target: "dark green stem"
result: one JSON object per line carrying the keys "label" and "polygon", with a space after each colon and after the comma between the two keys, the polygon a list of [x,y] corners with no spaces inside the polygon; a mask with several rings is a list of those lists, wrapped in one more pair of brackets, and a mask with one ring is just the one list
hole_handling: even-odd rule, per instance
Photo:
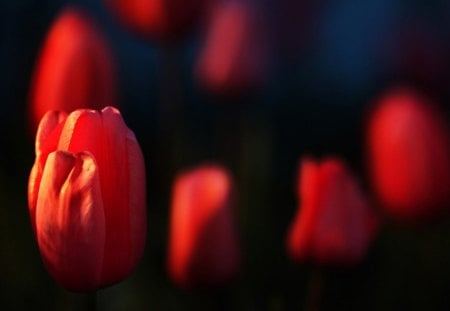
{"label": "dark green stem", "polygon": [[94,311],[98,310],[97,299],[97,291],[93,291],[86,294],[86,310],[93,311]]}
{"label": "dark green stem", "polygon": [[324,273],[322,269],[318,268],[313,270],[309,281],[308,288],[308,295],[306,299],[306,302],[304,310],[311,311],[319,311],[321,308],[321,301],[324,285]]}

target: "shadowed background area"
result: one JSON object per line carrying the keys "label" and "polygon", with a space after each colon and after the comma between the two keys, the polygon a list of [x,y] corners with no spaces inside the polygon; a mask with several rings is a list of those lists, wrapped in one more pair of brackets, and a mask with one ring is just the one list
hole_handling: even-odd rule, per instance
{"label": "shadowed background area", "polygon": [[[440,310],[450,308],[447,297],[450,284],[450,219],[445,218],[435,224],[421,228],[405,227],[386,221],[372,244],[364,261],[354,268],[318,270],[311,265],[294,263],[288,257],[285,247],[286,233],[297,209],[296,182],[299,159],[303,154],[318,157],[336,155],[343,158],[371,196],[365,167],[364,130],[367,111],[374,100],[387,89],[398,84],[408,84],[432,98],[447,114],[450,100],[450,4],[446,1],[359,0],[329,1],[264,0],[255,2],[263,15],[260,31],[266,34],[263,46],[268,60],[257,87],[228,97],[205,90],[196,75],[196,64],[206,32],[202,24],[177,42],[169,44],[136,35],[121,24],[101,0],[80,0],[70,2],[85,9],[97,23],[109,42],[117,65],[119,102],[125,122],[134,131],[143,151],[147,169],[148,228],[145,254],[136,272],[122,283],[99,291],[97,304],[98,310],[296,310],[309,308],[355,310]],[[33,235],[27,208],[27,181],[34,159],[34,137],[30,134],[27,111],[32,76],[37,57],[48,30],[59,12],[68,2],[60,0],[0,1],[0,194],[0,306],[2,310],[14,309],[85,310],[89,300],[82,294],[72,294],[58,287],[45,270]],[[225,287],[208,290],[184,290],[172,282],[167,272],[166,262],[172,183],[177,172],[205,161],[216,161],[228,168],[236,182],[236,215],[241,244],[242,265],[239,277]]]}

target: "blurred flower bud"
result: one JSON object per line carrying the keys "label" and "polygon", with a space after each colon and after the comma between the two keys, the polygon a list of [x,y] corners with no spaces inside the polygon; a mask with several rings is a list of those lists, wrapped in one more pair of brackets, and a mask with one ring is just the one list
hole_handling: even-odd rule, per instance
{"label": "blurred flower bud", "polygon": [[35,129],[46,112],[50,110],[58,110],[68,112],[81,108],[100,109],[109,105],[116,105],[118,100],[117,89],[117,74],[111,50],[105,39],[95,24],[84,11],[71,6],[64,9],[53,24],[45,40],[37,62],[32,83],[29,112],[33,131]]}
{"label": "blurred flower bud", "polygon": [[206,7],[209,2],[208,0],[192,0],[188,1],[184,0],[105,0],[110,8],[113,10],[119,20],[130,29],[143,36],[163,40],[174,40],[185,34],[197,23],[202,20]]}
{"label": "blurred flower bud", "polygon": [[217,286],[222,285],[235,277],[238,273],[240,262],[240,257],[237,234],[233,214],[233,184],[228,172],[219,166],[211,165],[206,165],[178,175],[174,184],[172,201],[168,261],[168,269],[173,280],[178,284],[185,287]]}
{"label": "blurred flower bud", "polygon": [[330,158],[317,163],[309,159],[303,159],[301,163],[298,185],[298,194],[300,198],[300,202],[297,214],[291,226],[287,239],[288,254],[296,261],[311,261],[324,266],[351,265],[359,263],[364,257],[378,227],[378,221],[363,194],[356,179],[349,172],[343,162],[338,159]]}
{"label": "blurred flower bud", "polygon": [[201,48],[196,65],[196,74],[200,85],[212,93],[224,95],[236,95],[256,88],[261,85],[266,76],[268,56],[268,49],[261,12],[256,5],[251,2],[232,0],[230,1],[220,1],[212,10],[205,39]]}
{"label": "blurred flower bud", "polygon": [[368,163],[373,185],[383,208],[390,215],[399,221],[414,222],[420,222],[436,215],[450,204],[450,155],[448,129],[446,122],[441,112],[434,107],[422,96],[410,89],[404,88],[398,88],[387,93],[379,99],[369,117],[367,139]]}

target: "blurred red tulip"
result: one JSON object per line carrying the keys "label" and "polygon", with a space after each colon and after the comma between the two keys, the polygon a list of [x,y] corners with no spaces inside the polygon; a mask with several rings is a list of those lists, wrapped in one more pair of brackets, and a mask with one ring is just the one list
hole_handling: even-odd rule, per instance
{"label": "blurred red tulip", "polygon": [[295,261],[311,261],[323,265],[354,265],[362,260],[377,229],[378,222],[366,199],[360,189],[357,181],[349,172],[346,166],[339,159],[328,159],[319,164],[309,159],[304,159],[301,164],[298,186],[298,194],[300,198],[300,204],[298,212],[292,224],[287,237],[287,244],[288,252]]}
{"label": "blurred red tulip", "polygon": [[117,74],[110,48],[102,34],[85,12],[75,7],[67,7],[60,14],[51,28],[42,47],[35,70],[31,89],[30,108],[30,120],[34,131],[46,112],[50,110],[58,110],[69,112],[81,108],[101,109],[107,105],[117,105]]}
{"label": "blurred red tulip", "polygon": [[264,31],[260,13],[255,5],[249,2],[232,0],[219,2],[212,10],[210,23],[208,27],[204,44],[200,52],[196,65],[196,74],[200,84],[207,90],[218,94],[233,95],[254,89],[264,81],[267,64],[267,47],[264,36]]}
{"label": "blurred red tulip", "polygon": [[367,147],[368,151],[369,168],[374,188],[386,212],[398,220],[408,222],[419,222],[437,215],[450,204],[450,156],[448,128],[441,112],[434,109],[426,99],[415,92],[406,88],[398,88],[388,93],[380,99],[371,114],[368,125]]}
{"label": "blurred red tulip", "polygon": [[38,128],[36,143],[36,158],[29,180],[28,195],[30,216],[42,258],[47,269],[62,287],[74,291],[86,291],[110,285],[120,281],[129,275],[137,266],[143,254],[146,234],[146,204],[144,160],[140,148],[132,131],[127,128],[119,111],[111,107],[106,107],[100,112],[92,110],[77,110],[68,115],[63,112],[49,111],[44,117]]}
{"label": "blurred red tulip", "polygon": [[165,40],[173,40],[178,38],[189,31],[202,18],[209,0],[193,0],[189,1],[181,0],[105,0],[110,8],[115,12],[119,20],[130,29],[146,37],[155,38]]}
{"label": "blurred red tulip", "polygon": [[218,166],[203,166],[193,170],[179,175],[174,184],[172,201],[168,263],[169,272],[174,281],[178,284],[185,287],[210,286],[222,285],[237,275],[240,262],[240,256],[238,246],[238,239],[233,220],[232,189],[232,182],[227,171]]}

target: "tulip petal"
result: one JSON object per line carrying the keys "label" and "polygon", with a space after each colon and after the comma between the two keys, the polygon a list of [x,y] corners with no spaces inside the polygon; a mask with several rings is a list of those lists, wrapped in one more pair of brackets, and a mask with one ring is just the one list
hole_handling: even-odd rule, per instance
{"label": "tulip petal", "polygon": [[319,194],[317,189],[320,189],[319,167],[315,162],[307,158],[305,158],[301,163],[300,174],[298,178],[299,190],[298,194],[301,199],[301,207],[298,211],[288,236],[288,250],[293,258],[297,260],[305,259],[305,257],[311,252],[313,232],[318,218],[318,208],[316,208]]}
{"label": "tulip petal", "polygon": [[102,279],[103,285],[108,285],[124,278],[130,273],[132,256],[131,244],[130,219],[130,188],[129,163],[127,147],[126,136],[129,130],[124,123],[120,113],[117,109],[111,107],[107,107],[102,110],[101,114],[103,123],[102,144],[103,150],[98,161],[100,166],[101,173],[100,177],[101,183],[103,200],[105,208],[106,230],[107,239],[105,246],[105,261],[103,266]]}
{"label": "tulip petal", "polygon": [[28,186],[28,205],[31,223],[32,225],[33,231],[36,235],[36,225],[35,221],[36,207],[37,200],[41,179],[42,174],[42,170],[39,169],[37,164],[35,163],[32,168],[29,179]]}
{"label": "tulip petal", "polygon": [[317,204],[318,216],[314,230],[314,242],[313,257],[317,260],[324,263],[328,261],[338,262],[343,261],[343,257],[349,256],[348,247],[349,240],[354,238],[348,235],[348,225],[352,225],[357,221],[352,214],[348,213],[348,204],[352,203],[350,198],[347,198],[344,187],[345,179],[342,164],[331,158],[320,167],[321,189],[321,194],[318,198]]}
{"label": "tulip petal", "polygon": [[214,210],[199,228],[196,239],[192,242],[191,258],[189,258],[186,273],[187,279],[192,285],[207,286],[222,284],[231,280],[235,277],[240,265],[240,253],[239,253],[237,232],[233,220],[232,206],[230,197],[221,202],[220,208]]}
{"label": "tulip petal", "polygon": [[34,232],[36,231],[35,222],[35,215],[36,205],[42,174],[47,158],[48,153],[56,149],[60,133],[62,128],[62,124],[67,117],[66,113],[57,111],[49,111],[44,116],[39,125],[36,137],[36,145],[35,149],[36,155],[36,159],[31,171],[28,184],[28,202],[30,217]]}
{"label": "tulip petal", "polygon": [[89,150],[94,156],[98,163],[99,162],[99,158],[102,153],[101,145],[100,143],[102,135],[101,131],[102,125],[101,115],[95,110],[80,109],[73,112],[68,116],[65,123],[60,136],[58,146],[58,150],[63,150],[75,153]]}
{"label": "tulip petal", "polygon": [[366,247],[371,241],[378,229],[378,220],[373,210],[367,206],[367,204],[358,185],[354,179],[347,176],[343,184],[344,188],[343,192],[344,192],[349,201],[345,206],[347,207],[349,215],[353,215],[353,217],[348,217],[346,223],[347,223],[346,227],[348,231],[348,254],[353,259],[354,263],[363,257]]}
{"label": "tulip petal", "polygon": [[299,182],[300,207],[290,229],[287,242],[288,251],[293,259],[299,261],[311,260],[316,263],[323,265],[352,265],[361,261],[378,227],[378,222],[375,214],[371,209],[360,188],[357,181],[347,168],[343,162],[336,158],[329,158],[320,163],[316,163],[308,159],[302,160],[301,172]]}
{"label": "tulip petal", "polygon": [[75,156],[73,154],[61,151],[57,151],[49,154],[43,174],[37,202],[36,217],[37,239],[43,260],[50,273],[64,288],[74,291],[85,291],[93,289],[99,285],[105,239],[105,222],[100,187],[100,183],[96,161],[90,153],[80,153]]}
{"label": "tulip petal", "polygon": [[57,138],[59,137],[62,127],[55,131],[55,130],[60,124],[66,120],[67,116],[66,112],[58,111],[48,111],[44,116],[41,121],[38,128],[36,136],[36,144],[35,148],[36,156],[46,151],[50,152],[56,149],[57,143]]}
{"label": "tulip petal", "polygon": [[135,268],[143,255],[145,246],[146,234],[146,186],[145,165],[143,156],[137,141],[133,133],[129,129],[127,137],[128,161],[129,181],[129,195],[130,230],[131,256],[131,266]]}
{"label": "tulip petal", "polygon": [[194,234],[189,225],[192,211],[191,212],[192,188],[192,183],[189,182],[188,175],[182,175],[176,180],[172,195],[173,200],[172,204],[169,248],[168,263],[169,267],[169,271],[173,278],[180,283],[186,283],[187,276],[185,274],[187,264],[190,253],[190,246],[194,238]]}
{"label": "tulip petal", "polygon": [[231,194],[231,182],[226,171],[216,166],[205,166],[177,177],[174,187],[171,217],[170,238],[168,258],[168,268],[172,278],[181,286],[198,286],[222,284],[234,277],[239,267],[240,260],[237,235],[233,224]]}

